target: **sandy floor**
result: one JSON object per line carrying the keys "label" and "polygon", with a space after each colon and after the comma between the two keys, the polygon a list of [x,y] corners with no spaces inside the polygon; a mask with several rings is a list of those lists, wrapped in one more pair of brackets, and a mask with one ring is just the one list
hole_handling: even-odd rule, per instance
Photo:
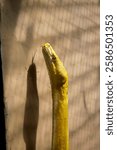
{"label": "sandy floor", "polygon": [[[70,150],[99,150],[99,77],[99,6],[99,0],[21,0],[13,0],[5,2],[2,8],[2,45],[3,49],[2,54],[3,64],[5,100],[6,112],[7,140],[8,150],[25,150],[25,144],[23,136],[24,113],[26,108],[28,91],[28,79],[27,81],[28,70],[35,52],[36,54],[34,61],[36,65],[37,87],[39,97],[38,100],[39,104],[34,101],[31,103],[32,107],[30,108],[29,115],[30,117],[33,113],[39,118],[32,120],[32,125],[38,120],[36,143],[36,150],[51,150],[51,136],[52,102],[50,85],[47,71],[41,49],[41,45],[46,42],[50,42],[53,47],[63,62],[68,72],[69,78],[69,123],[70,145]],[[30,99],[35,98],[35,94],[30,92]],[[33,136],[30,132],[29,137]],[[39,116],[37,115],[39,110]]]}

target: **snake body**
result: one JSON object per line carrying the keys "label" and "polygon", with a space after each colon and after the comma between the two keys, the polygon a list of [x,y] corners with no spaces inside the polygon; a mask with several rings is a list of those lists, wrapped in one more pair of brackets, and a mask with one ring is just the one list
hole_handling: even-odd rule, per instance
{"label": "snake body", "polygon": [[53,109],[52,128],[52,150],[69,150],[69,141],[68,122],[68,77],[67,72],[61,61],[49,43],[47,43],[42,46],[42,50],[46,64],[48,72],[50,79],[52,94]]}

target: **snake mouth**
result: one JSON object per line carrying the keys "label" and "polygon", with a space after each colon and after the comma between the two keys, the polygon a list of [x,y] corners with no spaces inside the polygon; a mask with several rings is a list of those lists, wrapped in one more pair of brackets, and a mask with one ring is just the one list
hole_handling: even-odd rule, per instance
{"label": "snake mouth", "polygon": [[54,74],[56,69],[55,68],[55,64],[54,64],[56,60],[56,55],[53,49],[49,43],[44,43],[46,44],[42,45],[42,51],[45,61],[47,65],[46,65],[48,69],[49,74],[50,73],[53,73]]}
{"label": "snake mouth", "polygon": [[42,48],[43,52],[47,53],[51,58],[52,54],[52,48],[50,44],[48,43],[44,43],[46,44],[42,45]]}
{"label": "snake mouth", "polygon": [[[56,55],[54,51],[49,43],[44,43],[46,44],[42,45],[42,51],[44,55],[46,58],[47,60],[48,59],[52,62],[54,62],[56,59]],[[47,57],[48,57],[49,58],[47,58]]]}

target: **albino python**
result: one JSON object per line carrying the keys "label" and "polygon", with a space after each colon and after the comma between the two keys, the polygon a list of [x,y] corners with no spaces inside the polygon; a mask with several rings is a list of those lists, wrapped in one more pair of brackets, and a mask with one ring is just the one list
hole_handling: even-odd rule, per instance
{"label": "albino python", "polygon": [[63,65],[63,64],[53,49],[49,43],[47,43],[42,46],[42,50],[46,64],[50,79],[51,86],[52,92],[53,111],[52,126],[52,150],[69,150],[69,140],[68,121],[68,77],[67,72]]}

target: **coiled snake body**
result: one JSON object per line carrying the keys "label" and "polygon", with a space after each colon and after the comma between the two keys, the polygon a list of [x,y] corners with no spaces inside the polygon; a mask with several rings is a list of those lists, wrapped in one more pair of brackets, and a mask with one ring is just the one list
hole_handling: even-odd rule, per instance
{"label": "coiled snake body", "polygon": [[63,65],[63,64],[53,49],[49,43],[47,43],[42,46],[42,50],[46,64],[50,79],[51,86],[52,92],[53,108],[52,129],[52,150],[69,150],[69,141],[68,122],[68,77],[67,72]]}

